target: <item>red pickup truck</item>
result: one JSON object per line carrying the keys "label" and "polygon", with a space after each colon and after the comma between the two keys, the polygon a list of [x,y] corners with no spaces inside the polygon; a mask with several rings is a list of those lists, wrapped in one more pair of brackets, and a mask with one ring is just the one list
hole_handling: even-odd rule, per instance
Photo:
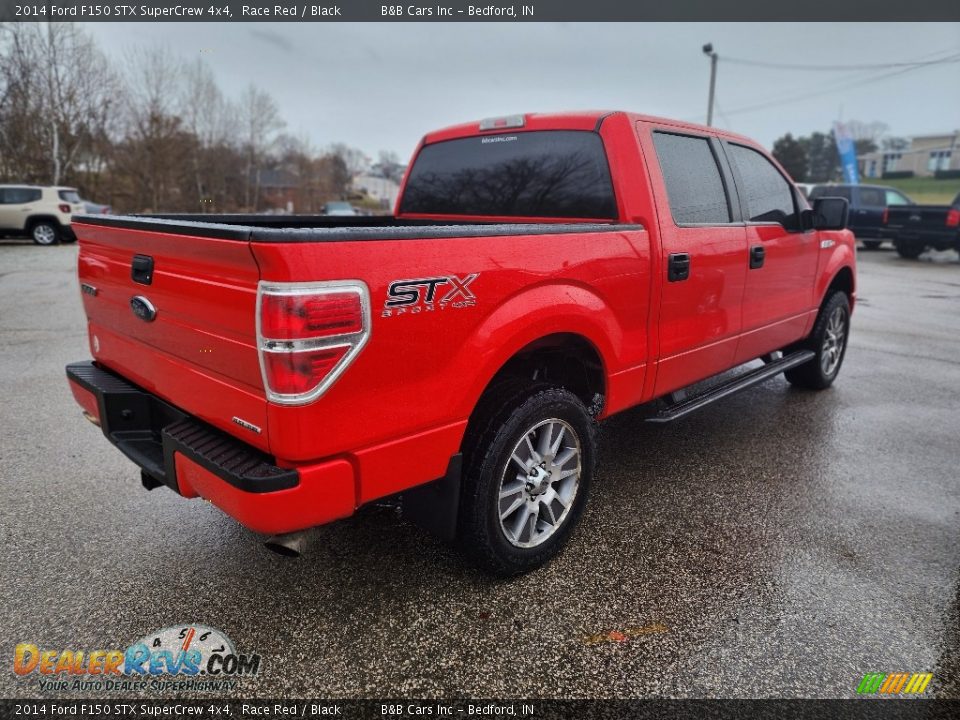
{"label": "red pickup truck", "polygon": [[[414,155],[393,217],[163,216],[90,216],[77,220],[80,282],[93,360],[67,366],[70,388],[87,417],[140,468],[145,488],[167,486],[186,498],[204,497],[254,531],[274,535],[274,548],[295,553],[302,530],[350,515],[363,504],[400,493],[405,512],[440,535],[456,539],[486,569],[508,575],[538,567],[563,547],[584,508],[594,468],[596,421],[643,404],[654,422],[670,421],[782,372],[793,385],[818,389],[831,385],[843,361],[855,293],[854,237],[846,228],[847,203],[841,198],[824,198],[812,210],[781,167],[756,142],[711,128],[622,112],[514,116],[455,126],[426,135]],[[757,366],[696,388],[700,382],[757,359]]]}

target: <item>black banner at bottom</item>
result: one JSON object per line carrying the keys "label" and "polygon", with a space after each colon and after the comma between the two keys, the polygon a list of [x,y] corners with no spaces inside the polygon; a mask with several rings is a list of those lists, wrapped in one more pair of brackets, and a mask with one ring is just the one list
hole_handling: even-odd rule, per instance
{"label": "black banner at bottom", "polygon": [[351,719],[464,718],[529,718],[534,719],[571,718],[675,718],[683,720],[722,719],[798,720],[803,719],[844,720],[960,718],[960,700],[945,699],[859,698],[851,700],[414,700],[234,700],[199,699],[191,700],[0,700],[0,718],[188,718],[202,720],[231,718],[237,720],[260,718],[347,718]]}

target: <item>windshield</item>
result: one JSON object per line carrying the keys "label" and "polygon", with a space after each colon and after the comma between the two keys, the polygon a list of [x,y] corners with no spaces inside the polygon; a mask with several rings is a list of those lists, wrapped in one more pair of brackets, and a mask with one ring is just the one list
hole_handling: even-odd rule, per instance
{"label": "windshield", "polygon": [[511,134],[478,136],[440,142],[425,146],[420,152],[410,172],[400,209],[400,213],[505,217],[578,218],[585,219],[617,219],[617,210],[609,170],[601,138],[596,133],[584,131],[534,131]]}

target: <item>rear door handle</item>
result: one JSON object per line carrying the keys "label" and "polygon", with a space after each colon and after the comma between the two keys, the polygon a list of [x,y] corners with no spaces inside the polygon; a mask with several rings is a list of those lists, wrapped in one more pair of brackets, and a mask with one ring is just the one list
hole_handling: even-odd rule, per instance
{"label": "rear door handle", "polygon": [[690,257],[688,253],[673,253],[669,255],[668,264],[668,281],[671,282],[683,281],[689,278],[690,264]]}
{"label": "rear door handle", "polygon": [[757,269],[763,267],[765,256],[765,250],[763,246],[753,246],[750,250],[750,263],[749,265],[750,269]]}

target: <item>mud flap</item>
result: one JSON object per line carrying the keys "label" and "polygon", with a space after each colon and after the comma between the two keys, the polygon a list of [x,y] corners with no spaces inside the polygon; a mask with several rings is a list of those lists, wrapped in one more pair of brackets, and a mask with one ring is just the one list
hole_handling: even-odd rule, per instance
{"label": "mud flap", "polygon": [[445,541],[453,541],[456,536],[462,468],[462,454],[458,453],[450,458],[445,476],[439,479],[411,489],[402,493],[402,513],[404,518],[411,521],[432,534]]}

